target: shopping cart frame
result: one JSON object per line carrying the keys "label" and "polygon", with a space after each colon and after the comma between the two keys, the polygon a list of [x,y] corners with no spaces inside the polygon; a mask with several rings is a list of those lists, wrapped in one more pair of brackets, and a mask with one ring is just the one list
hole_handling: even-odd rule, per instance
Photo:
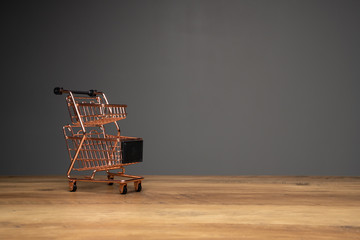
{"label": "shopping cart frame", "polygon": [[[55,88],[53,92],[57,95],[68,94],[66,99],[69,112],[72,123],[63,127],[63,131],[70,159],[70,165],[67,172],[67,177],[69,181],[69,190],[74,193],[77,189],[77,181],[88,182],[100,182],[112,185],[115,183],[119,184],[119,191],[123,194],[127,194],[127,183],[134,182],[135,191],[139,192],[143,189],[141,183],[144,177],[125,174],[125,167],[139,162],[124,162],[123,155],[122,143],[128,141],[132,141],[141,143],[141,152],[142,150],[142,138],[121,136],[120,128],[117,121],[125,119],[127,115],[126,110],[127,105],[121,104],[109,104],[107,99],[105,93],[94,90],[85,91],[65,90],[62,88]],[[105,124],[114,123],[117,131],[117,135],[110,135],[105,132]],[[71,176],[71,171],[92,171],[91,175],[80,177]],[[103,179],[95,178],[95,174],[102,171],[106,171],[107,179]],[[86,97],[78,97],[73,95],[89,95]],[[112,170],[121,170],[117,172],[109,172]],[[77,162],[79,167],[74,167]],[[119,177],[123,179],[115,179]]]}

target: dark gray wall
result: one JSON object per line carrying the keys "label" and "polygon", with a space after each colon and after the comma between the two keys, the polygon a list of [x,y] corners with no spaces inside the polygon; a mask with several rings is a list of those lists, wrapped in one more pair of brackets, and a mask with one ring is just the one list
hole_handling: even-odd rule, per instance
{"label": "dark gray wall", "polygon": [[360,1],[288,1],[257,1],[64,1],[11,1],[2,6],[2,78],[2,152],[0,174],[64,174],[69,162],[61,129],[69,120],[64,98],[51,94],[55,86],[73,89],[97,89],[106,92],[111,103],[128,103],[129,118],[120,122],[124,135],[144,137],[144,163],[131,167],[132,173],[145,174],[232,174],[329,175],[360,175],[360,169],[360,93],[360,32]]}

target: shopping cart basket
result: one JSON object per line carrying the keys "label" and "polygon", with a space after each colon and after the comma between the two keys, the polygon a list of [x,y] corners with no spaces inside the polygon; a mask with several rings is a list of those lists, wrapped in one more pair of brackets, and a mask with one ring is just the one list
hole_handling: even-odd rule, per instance
{"label": "shopping cart basket", "polygon": [[[141,138],[122,136],[117,121],[125,119],[127,115],[126,110],[127,105],[109,104],[105,94],[96,90],[82,91],[65,90],[58,87],[53,90],[55,94],[60,95],[67,93],[66,101],[72,123],[63,127],[65,139],[71,162],[67,172],[67,176],[69,180],[69,190],[74,193],[77,189],[76,181],[97,182],[102,182],[110,184],[119,183],[119,191],[123,194],[127,194],[127,183],[133,182],[135,187],[135,191],[140,192],[142,189],[141,182],[144,178],[143,177],[130,175],[125,174],[125,166],[142,162],[143,139]],[[116,135],[107,134],[104,126],[110,123],[114,123],[117,131]],[[89,171],[92,173],[83,177],[73,177],[69,175],[73,171]],[[108,178],[95,178],[95,174],[100,171],[105,171]],[[110,170],[117,170],[121,170],[117,172],[110,172]]]}

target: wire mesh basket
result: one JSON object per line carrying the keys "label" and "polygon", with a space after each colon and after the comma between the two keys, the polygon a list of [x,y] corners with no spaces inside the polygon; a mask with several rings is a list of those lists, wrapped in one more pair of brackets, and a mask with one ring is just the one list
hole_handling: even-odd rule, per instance
{"label": "wire mesh basket", "polygon": [[[76,152],[79,148],[79,150],[73,170],[77,171],[94,170],[100,171],[105,170],[109,170],[121,168],[123,166],[134,164],[142,161],[142,139],[140,138],[123,136],[109,135],[103,135],[103,133],[95,131],[94,130],[87,134],[85,139],[81,145],[83,133],[79,133],[73,134],[73,128],[69,125],[64,127],[64,133],[66,137],[67,145],[71,161],[73,160]],[[128,143],[136,144],[136,146],[131,148],[127,147]]]}
{"label": "wire mesh basket", "polygon": [[75,104],[72,99],[71,96],[67,96],[68,108],[73,126],[80,126],[82,121],[84,126],[99,126],[125,119],[127,115],[126,111],[127,105],[113,104],[109,104],[101,103],[101,99],[99,97],[93,98],[75,97]]}

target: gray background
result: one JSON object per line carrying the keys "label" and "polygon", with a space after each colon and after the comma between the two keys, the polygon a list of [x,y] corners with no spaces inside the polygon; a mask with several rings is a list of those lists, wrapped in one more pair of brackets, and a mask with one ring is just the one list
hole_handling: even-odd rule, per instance
{"label": "gray background", "polygon": [[2,6],[2,36],[1,53],[2,105],[1,109],[2,137],[0,174],[65,174],[69,162],[61,127],[69,122],[64,96],[53,96],[52,91],[55,86],[78,90],[97,89],[106,92],[111,103],[128,103],[128,118],[120,122],[124,135],[144,137],[144,163],[131,167],[131,174],[190,174],[259,175],[360,175],[360,110],[358,105],[360,98],[360,46],[360,1],[289,1],[257,1],[62,1],[11,1]]}

